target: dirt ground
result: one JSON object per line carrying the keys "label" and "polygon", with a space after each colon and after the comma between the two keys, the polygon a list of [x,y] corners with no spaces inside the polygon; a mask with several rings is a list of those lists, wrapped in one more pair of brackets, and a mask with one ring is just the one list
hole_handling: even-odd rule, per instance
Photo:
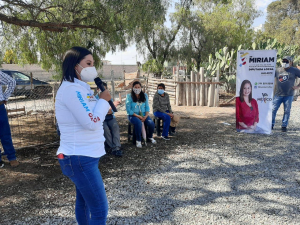
{"label": "dirt ground", "polygon": [[[70,181],[62,175],[55,153],[58,147],[58,143],[54,144],[21,149],[17,151],[17,156],[21,166],[12,169],[4,156],[5,167],[0,169],[0,208],[1,212],[0,225],[1,223],[1,218],[9,218],[22,221],[25,217],[36,216],[33,212],[37,209],[42,209],[47,205],[55,208],[57,204],[62,204],[65,195],[73,195],[75,198],[74,188]],[[138,149],[130,142],[128,142],[127,127],[127,119],[124,111],[120,111],[116,116],[120,126],[121,134],[121,142],[125,155],[121,158],[116,158],[111,155],[106,155],[101,158],[99,166],[105,183],[105,180],[113,176],[122,176],[122,170],[126,171],[129,169],[138,173],[146,169],[154,168],[160,164],[160,160],[178,146],[187,146],[195,141],[200,139],[205,142],[214,137],[217,131],[219,133],[230,125],[234,132],[234,124],[235,120],[234,115],[235,110],[234,107],[218,107],[220,108],[172,106],[174,111],[182,116],[178,130],[178,135],[168,142],[154,136],[158,142],[156,149],[149,146]]]}

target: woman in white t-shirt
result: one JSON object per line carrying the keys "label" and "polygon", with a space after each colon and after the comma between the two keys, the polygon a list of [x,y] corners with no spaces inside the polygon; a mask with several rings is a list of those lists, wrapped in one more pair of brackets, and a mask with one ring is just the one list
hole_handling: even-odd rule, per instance
{"label": "woman in white t-shirt", "polygon": [[60,131],[60,145],[57,154],[58,158],[63,174],[69,177],[76,186],[76,200],[75,213],[78,224],[106,224],[108,209],[108,203],[103,182],[98,166],[100,157],[105,154],[104,145],[105,138],[102,125],[106,115],[110,107],[108,103],[111,97],[107,90],[99,94],[99,100],[96,99],[90,87],[86,82],[93,82],[97,75],[92,54],[89,50],[81,47],[74,47],[69,50],[65,54],[62,66],[63,75],[61,85],[57,92],[55,106],[55,111],[58,124]]}

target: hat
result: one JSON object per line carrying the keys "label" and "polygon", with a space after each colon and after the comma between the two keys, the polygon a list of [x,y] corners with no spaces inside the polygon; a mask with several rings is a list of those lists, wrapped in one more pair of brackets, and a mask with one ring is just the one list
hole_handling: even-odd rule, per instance
{"label": "hat", "polygon": [[286,56],[282,58],[282,60],[285,59],[289,61],[290,63],[292,60],[293,59],[289,56]]}

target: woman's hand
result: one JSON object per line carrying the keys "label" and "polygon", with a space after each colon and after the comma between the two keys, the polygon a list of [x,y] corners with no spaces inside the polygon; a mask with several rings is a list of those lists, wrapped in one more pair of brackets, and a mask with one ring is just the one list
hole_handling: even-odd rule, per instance
{"label": "woman's hand", "polygon": [[255,123],[251,126],[250,127],[251,130],[255,130],[257,125],[257,123]]}
{"label": "woman's hand", "polygon": [[108,90],[106,90],[104,91],[99,94],[98,95],[100,99],[103,99],[107,101],[111,100],[111,96]]}
{"label": "woman's hand", "polygon": [[147,116],[143,116],[145,117],[141,117],[141,121],[144,122],[146,120]]}

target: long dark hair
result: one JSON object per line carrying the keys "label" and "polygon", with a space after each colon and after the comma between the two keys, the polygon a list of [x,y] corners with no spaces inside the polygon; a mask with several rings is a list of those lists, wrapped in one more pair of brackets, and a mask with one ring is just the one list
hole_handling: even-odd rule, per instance
{"label": "long dark hair", "polygon": [[74,82],[74,78],[78,78],[77,77],[75,70],[75,66],[80,63],[81,60],[86,56],[90,54],[92,55],[92,54],[88,49],[81,47],[73,47],[70,49],[65,53],[62,65],[62,73],[63,71],[62,82],[63,80],[67,81]]}
{"label": "long dark hair", "polygon": [[137,84],[138,84],[142,87],[141,83],[139,81],[135,81],[132,85],[131,97],[132,97],[133,102],[138,102],[136,101],[141,102],[145,102],[146,100],[146,98],[144,93],[141,89],[141,91],[139,95],[140,98],[138,99],[135,94],[133,90],[133,87]]}
{"label": "long dark hair", "polygon": [[252,85],[250,81],[248,80],[244,80],[241,85],[240,91],[239,93],[239,97],[241,102],[244,102],[243,89],[245,85],[245,84],[249,83],[251,88],[251,91],[249,95],[249,102],[251,102],[252,98]]}

